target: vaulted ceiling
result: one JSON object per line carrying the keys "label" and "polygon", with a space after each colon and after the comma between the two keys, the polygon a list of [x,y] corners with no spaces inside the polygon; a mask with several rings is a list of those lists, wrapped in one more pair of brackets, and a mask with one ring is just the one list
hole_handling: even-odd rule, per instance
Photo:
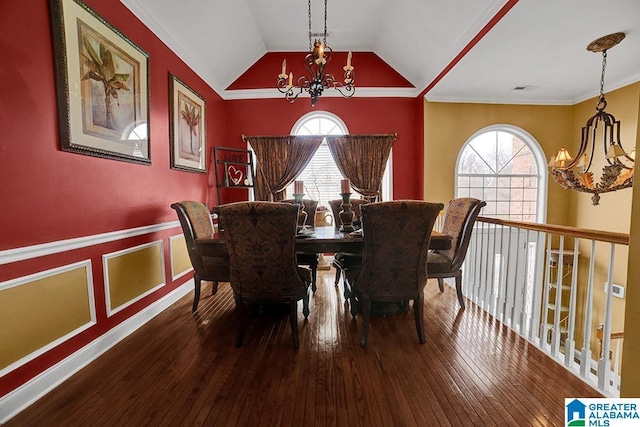
{"label": "vaulted ceiling", "polygon": [[[549,104],[572,104],[597,95],[600,81],[602,55],[587,51],[586,46],[595,39],[614,32],[626,32],[626,37],[620,44],[608,51],[605,90],[609,91],[640,80],[640,0],[450,0],[328,0],[328,43],[334,51],[374,52],[415,86],[415,95],[422,93],[431,101]],[[225,99],[229,93],[227,87],[267,52],[308,51],[308,2],[301,0],[120,0],[187,64]],[[324,1],[312,0],[312,32],[323,32]],[[367,69],[358,69],[358,74],[366,73]]]}

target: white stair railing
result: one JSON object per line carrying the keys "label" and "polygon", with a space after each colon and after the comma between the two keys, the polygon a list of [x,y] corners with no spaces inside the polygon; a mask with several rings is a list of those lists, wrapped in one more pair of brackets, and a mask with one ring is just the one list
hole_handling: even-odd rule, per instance
{"label": "white stair railing", "polygon": [[[616,246],[628,246],[629,234],[614,233],[560,226],[479,217],[474,229],[463,270],[463,293],[469,299],[589,383],[606,396],[619,397],[619,374],[622,340],[617,339],[614,365],[610,361],[612,328],[614,270],[616,265]],[[593,335],[592,330],[595,321],[603,324],[601,344]],[[603,294],[603,288],[595,285],[602,277],[603,268],[606,274],[607,292]],[[609,245],[608,258],[595,249],[603,244]],[[583,259],[588,259],[588,266],[579,264],[581,246],[584,252]],[[603,348],[595,357],[591,348]],[[576,342],[577,337],[582,337],[582,342]],[[623,258],[619,263],[627,262]]]}

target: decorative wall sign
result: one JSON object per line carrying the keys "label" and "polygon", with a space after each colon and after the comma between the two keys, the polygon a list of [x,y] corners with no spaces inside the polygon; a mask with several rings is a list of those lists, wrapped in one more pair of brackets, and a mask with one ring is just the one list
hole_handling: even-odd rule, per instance
{"label": "decorative wall sign", "polygon": [[205,121],[205,100],[175,76],[170,73],[170,112],[171,168],[181,170],[202,173],[206,173],[206,144]]}
{"label": "decorative wall sign", "polygon": [[148,81],[148,54],[79,0],[50,0],[54,46],[58,111],[61,145],[63,150],[101,157],[150,164]]}

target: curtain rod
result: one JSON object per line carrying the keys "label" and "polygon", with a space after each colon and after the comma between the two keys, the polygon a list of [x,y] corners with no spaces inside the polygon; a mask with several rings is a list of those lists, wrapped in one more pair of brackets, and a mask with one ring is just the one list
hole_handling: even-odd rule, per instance
{"label": "curtain rod", "polygon": [[397,140],[397,133],[393,133],[391,134],[357,134],[335,135],[256,135],[252,136],[242,135],[242,141],[247,143],[247,139],[252,138],[274,138],[297,137],[313,137],[322,136],[351,137],[364,136],[369,137],[373,136],[386,137],[392,137]]}

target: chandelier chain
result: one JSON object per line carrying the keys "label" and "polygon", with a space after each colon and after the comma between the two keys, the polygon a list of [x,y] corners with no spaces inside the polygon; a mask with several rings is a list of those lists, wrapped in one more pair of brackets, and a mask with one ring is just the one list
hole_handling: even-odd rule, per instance
{"label": "chandelier chain", "polygon": [[309,51],[313,51],[312,36],[311,17],[311,0],[308,0],[308,26],[309,46]]}
{"label": "chandelier chain", "polygon": [[324,30],[323,43],[326,47],[327,44],[326,42],[327,32],[327,0],[325,0],[324,3]]}
{"label": "chandelier chain", "polygon": [[600,86],[600,98],[604,98],[604,87],[605,71],[606,65],[607,53],[605,49],[603,52],[602,68]]}

